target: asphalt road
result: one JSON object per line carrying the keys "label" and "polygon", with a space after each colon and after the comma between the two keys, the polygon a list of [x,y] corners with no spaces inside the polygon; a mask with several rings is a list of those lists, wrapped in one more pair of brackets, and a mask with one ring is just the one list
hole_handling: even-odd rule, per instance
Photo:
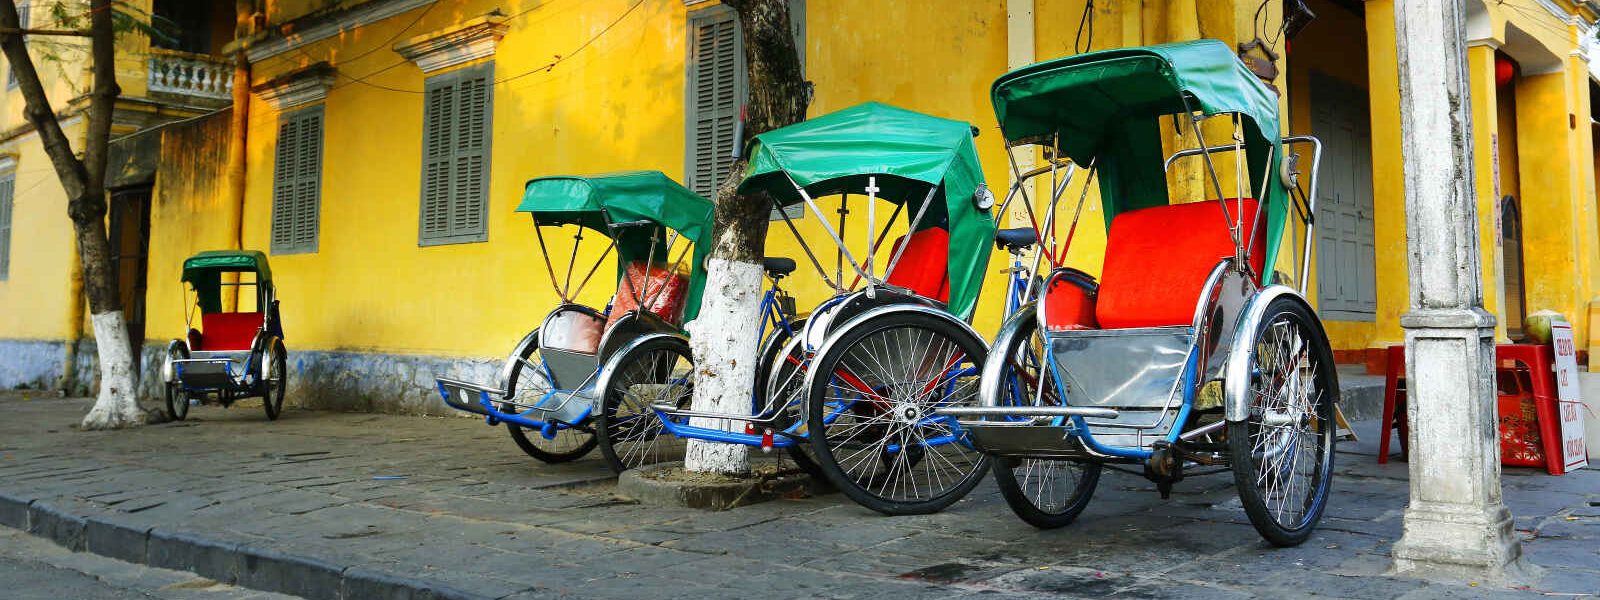
{"label": "asphalt road", "polygon": [[290,600],[296,597],[256,591],[218,583],[186,572],[156,569],[83,553],[74,553],[48,542],[15,530],[0,528],[0,596],[9,600],[139,600],[162,599],[202,600]]}

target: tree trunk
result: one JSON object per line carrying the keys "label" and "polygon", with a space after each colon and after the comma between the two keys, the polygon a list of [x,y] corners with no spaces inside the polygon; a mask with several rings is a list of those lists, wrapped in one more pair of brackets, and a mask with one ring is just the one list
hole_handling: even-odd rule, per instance
{"label": "tree trunk", "polygon": [[[140,424],[145,417],[136,400],[131,350],[110,259],[111,252],[104,219],[107,211],[104,184],[108,145],[115,99],[120,92],[115,80],[112,0],[90,1],[90,50],[92,78],[83,159],[77,157],[54,112],[21,35],[0,32],[0,49],[10,65],[25,103],[24,116],[34,127],[69,200],[68,213],[74,225],[86,293],[99,354],[101,381],[97,402],[81,424],[86,429],[114,428]],[[0,28],[17,29],[19,20],[14,0],[0,0]]]}
{"label": "tree trunk", "polygon": [[[759,342],[759,315],[754,314],[761,293],[762,269],[760,265],[772,200],[764,194],[740,195],[737,190],[747,162],[740,159],[716,193],[715,234],[708,260],[706,292],[698,318],[689,327],[696,368],[693,408],[697,411],[744,414],[750,411]],[[787,0],[723,0],[737,11],[742,31],[748,77],[749,101],[746,112],[745,138],[803,120],[809,99],[809,85],[803,78],[791,28]],[[739,474],[748,472],[748,446],[689,440],[685,465],[688,471]],[[698,419],[696,425],[723,428],[743,426],[737,421]]]}

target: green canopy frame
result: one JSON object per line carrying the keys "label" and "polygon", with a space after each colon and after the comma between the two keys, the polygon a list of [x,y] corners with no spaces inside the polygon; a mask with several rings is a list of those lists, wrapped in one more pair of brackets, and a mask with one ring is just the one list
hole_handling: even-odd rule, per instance
{"label": "green canopy frame", "polygon": [[1071,56],[1026,66],[1001,75],[991,86],[991,99],[1003,134],[1010,145],[1043,143],[1078,165],[1095,165],[1100,172],[1100,188],[1107,229],[1116,214],[1168,203],[1160,117],[1182,114],[1189,117],[1197,132],[1200,119],[1221,115],[1235,115],[1241,122],[1248,175],[1243,183],[1266,209],[1266,265],[1273,266],[1288,216],[1289,190],[1277,174],[1283,156],[1279,131],[1277,96],[1244,65],[1225,43],[1212,39],[1181,43],[1109,50]]}
{"label": "green canopy frame", "polygon": [[196,294],[198,303],[203,313],[221,313],[221,275],[226,272],[252,272],[256,274],[257,306],[265,311],[271,294],[272,278],[267,256],[263,252],[251,250],[213,250],[199,253],[185,260],[182,269],[181,281],[191,284]]}
{"label": "green canopy frame", "polygon": [[[950,233],[948,274],[950,279],[950,311],[968,317],[974,309],[984,277],[996,225],[988,206],[974,201],[977,196],[989,196],[973,142],[974,128],[966,122],[944,119],[875,102],[869,102],[755,136],[751,144],[749,166],[738,190],[743,194],[766,192],[780,207],[803,202],[816,214],[846,257],[850,253],[811,198],[866,190],[905,209],[915,230],[941,226]],[[851,258],[852,265],[872,282],[872,276]],[[887,267],[893,270],[898,256]]]}
{"label": "green canopy frame", "polygon": [[[693,320],[698,314],[705,283],[705,259],[710,250],[713,227],[713,204],[658,171],[633,171],[585,176],[550,176],[529,180],[516,211],[530,214],[536,226],[571,224],[599,232],[613,241],[619,255],[617,281],[621,280],[629,262],[647,260],[659,265],[665,264],[670,247],[661,230],[668,229],[692,242],[690,293],[685,309],[685,322]],[[547,251],[544,256],[554,284],[555,274]],[[648,222],[650,227],[627,226],[639,222]],[[558,284],[557,288],[566,300],[567,290]]]}

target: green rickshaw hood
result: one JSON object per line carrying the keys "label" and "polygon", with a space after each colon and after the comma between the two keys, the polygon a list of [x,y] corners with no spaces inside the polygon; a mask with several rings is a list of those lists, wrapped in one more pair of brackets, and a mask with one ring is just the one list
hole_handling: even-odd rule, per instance
{"label": "green rickshaw hood", "polygon": [[197,295],[197,300],[203,313],[214,313],[221,311],[221,272],[255,272],[258,287],[271,286],[272,277],[267,255],[261,251],[249,250],[212,250],[201,252],[184,260],[180,281],[190,283]]}
{"label": "green rickshaw hood", "polygon": [[[1167,202],[1160,116],[1197,111],[1206,115],[1233,113],[1241,115],[1250,172],[1248,187],[1266,205],[1268,228],[1266,266],[1274,265],[1286,218],[1288,193],[1278,177],[1264,177],[1268,170],[1275,174],[1282,157],[1277,95],[1242,63],[1227,44],[1215,39],[1107,50],[1064,57],[1019,68],[1001,76],[991,86],[991,98],[999,125],[1008,143],[1049,143],[1058,132],[1061,151],[1081,166],[1096,161],[1107,228],[1114,215]],[[1264,178],[1268,189],[1254,190]],[[1230,143],[1225,140],[1207,140],[1213,144]]]}
{"label": "green rickshaw hood", "polygon": [[978,209],[973,197],[986,187],[972,137],[973,127],[966,122],[944,119],[876,102],[869,102],[758,135],[751,141],[749,165],[739,189],[741,193],[765,192],[780,206],[803,201],[794,184],[801,185],[813,198],[846,192],[860,193],[870,177],[876,177],[880,198],[907,205],[908,222],[932,188],[933,200],[918,228],[943,227],[949,231],[950,311],[966,318],[974,309],[992,247],[996,224],[988,209]]}
{"label": "green rickshaw hood", "polygon": [[[617,280],[620,280],[628,262],[647,259],[651,254],[649,232],[641,230],[633,233],[625,232],[617,239],[608,224],[647,221],[672,229],[694,243],[690,260],[690,294],[685,307],[685,321],[693,320],[698,312],[705,282],[705,259],[710,250],[713,230],[713,204],[658,171],[631,171],[585,176],[555,176],[535,178],[527,182],[523,198],[515,211],[527,213],[540,225],[574,224],[599,232],[616,241],[619,256]],[[669,263],[663,239],[656,244],[654,256],[657,263]]]}

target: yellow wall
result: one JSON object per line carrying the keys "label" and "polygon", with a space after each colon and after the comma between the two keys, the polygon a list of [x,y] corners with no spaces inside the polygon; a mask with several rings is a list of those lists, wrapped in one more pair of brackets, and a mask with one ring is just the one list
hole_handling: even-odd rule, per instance
{"label": "yellow wall", "polygon": [[[683,94],[688,11],[679,0],[648,0],[584,50],[552,68],[495,87],[488,243],[417,247],[422,73],[387,49],[395,42],[442,29],[499,8],[512,19],[493,59],[497,79],[531,71],[585,43],[630,7],[628,0],[557,0],[540,5],[461,0],[402,14],[255,64],[252,76],[256,82],[326,59],[343,74],[326,98],[321,227],[317,253],[272,256],[288,336],[295,348],[456,355],[499,355],[539,321],[555,301],[528,219],[511,211],[526,179],[537,175],[645,168],[681,177],[684,147]],[[874,100],[973,123],[984,132],[976,141],[991,188],[1004,190],[1008,169],[987,95],[990,82],[1006,70],[1006,17],[1003,3],[956,2],[809,0],[805,65],[816,90],[811,115]],[[1222,2],[1203,0],[1130,12],[1101,2],[1096,22],[1094,48],[1193,38],[1198,32],[1231,37],[1254,9]],[[244,247],[268,249],[276,110],[251,97]],[[1039,1],[1036,56],[1040,61],[1069,53],[1083,0]],[[148,335],[155,340],[181,335],[183,322],[174,268],[152,268]],[[157,218],[175,221],[157,242],[175,246],[152,263],[175,262],[202,243],[194,234],[206,228],[182,221],[206,218],[194,199],[158,207]],[[786,284],[805,308],[827,294],[785,226],[772,223],[768,253],[795,257],[803,266]],[[1072,253],[1074,263],[1098,273],[1104,233],[1097,202],[1092,200]],[[975,325],[991,333],[1000,322],[1005,254],[996,252]],[[831,272],[832,249],[813,214],[797,223]],[[324,6],[325,2],[269,2],[268,17],[275,22]],[[555,230],[545,234],[560,269],[571,239]],[[858,258],[865,251],[859,211],[848,236]],[[603,306],[611,286],[597,282],[581,300]],[[820,202],[831,217],[836,199]],[[877,256],[887,261],[887,243]],[[880,220],[893,208],[882,205]]]}
{"label": "yellow wall", "polygon": [[[0,281],[0,339],[60,340],[67,337],[70,325],[69,278],[75,267],[73,257],[75,250],[71,222],[67,216],[66,197],[36,135],[29,134],[0,147],[0,152],[16,155],[17,161],[16,178],[13,198],[9,277]],[[68,137],[76,140],[82,133],[79,122],[69,122]]]}

